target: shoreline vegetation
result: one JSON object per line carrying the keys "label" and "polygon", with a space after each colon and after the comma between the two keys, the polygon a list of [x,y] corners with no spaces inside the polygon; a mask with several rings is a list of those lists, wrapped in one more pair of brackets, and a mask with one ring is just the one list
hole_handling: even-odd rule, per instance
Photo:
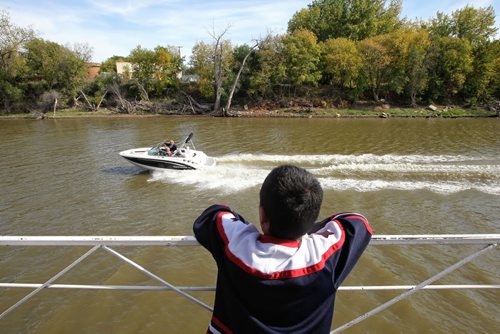
{"label": "shoreline vegetation", "polygon": [[100,63],[91,63],[92,49],[84,43],[66,47],[39,37],[31,28],[17,27],[6,11],[0,10],[0,117],[44,119],[70,117],[137,117],[169,115],[227,117],[378,118],[417,118],[500,117],[500,41],[497,37],[496,16],[492,6],[478,8],[468,5],[449,14],[437,12],[436,16],[426,21],[401,17],[403,0],[374,0],[370,1],[340,0],[313,0],[310,4],[296,12],[289,20],[287,33],[260,37],[249,44],[235,45],[227,37],[229,26],[221,31],[209,31],[210,42],[199,41],[192,47],[190,61],[182,56],[178,47],[159,45],[151,50],[138,45],[127,56],[115,55]]}
{"label": "shoreline vegetation", "polygon": [[[298,107],[292,108],[262,109],[234,108],[226,117],[259,118],[383,118],[381,119],[390,118],[499,118],[498,112],[490,109],[477,107],[471,108],[440,106],[419,107],[415,108],[399,107],[392,108],[386,105],[371,108],[366,107],[338,109],[336,108],[304,108]],[[52,112],[42,113],[38,112],[28,113],[10,113],[0,112],[0,119],[54,119],[77,118],[134,118],[157,117],[216,117],[220,115],[202,114],[188,114],[180,112],[170,111],[151,113],[136,113],[132,114],[120,113],[110,109],[105,108],[101,108],[96,111],[89,111],[73,108],[69,108]]]}

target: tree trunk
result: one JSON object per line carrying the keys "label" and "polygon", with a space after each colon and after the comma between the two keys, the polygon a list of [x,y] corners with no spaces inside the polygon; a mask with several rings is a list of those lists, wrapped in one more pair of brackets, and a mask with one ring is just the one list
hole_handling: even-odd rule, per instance
{"label": "tree trunk", "polygon": [[410,94],[411,104],[411,106],[415,108],[416,106],[417,108],[416,97],[416,92],[412,90]]}
{"label": "tree trunk", "polygon": [[244,67],[247,60],[251,54],[256,48],[259,44],[257,42],[249,51],[245,56],[235,79],[232,86],[228,99],[224,113],[226,114],[222,116],[227,116],[230,112],[231,105],[233,96],[240,77]]}
{"label": "tree trunk", "polygon": [[57,105],[58,101],[58,100],[59,99],[55,98],[53,109],[53,115],[55,119]]}
{"label": "tree trunk", "polygon": [[222,91],[222,81],[220,77],[216,82],[216,96],[214,106],[214,112],[215,114],[219,114],[220,110],[221,99]]}
{"label": "tree trunk", "polygon": [[223,39],[222,39],[225,34],[229,29],[229,25],[219,34],[215,33],[215,29],[213,28],[211,33],[209,33],[211,37],[215,40],[213,57],[214,61],[214,77],[215,99],[214,108],[213,112],[216,116],[220,114],[220,109],[222,92],[223,72],[224,50]]}
{"label": "tree trunk", "polygon": [[372,92],[374,100],[377,102],[379,102],[379,95],[376,88],[372,88]]}
{"label": "tree trunk", "polygon": [[96,112],[100,107],[100,106],[102,103],[104,99],[108,92],[107,88],[100,100],[97,106],[96,107]]}
{"label": "tree trunk", "polygon": [[95,106],[91,104],[87,97],[83,91],[84,90],[80,90],[81,95],[82,95],[87,103],[90,110],[93,111],[95,110]]}
{"label": "tree trunk", "polygon": [[121,93],[119,85],[115,83],[113,83],[109,88],[109,89],[115,96],[118,110],[123,111],[127,113],[132,113],[136,110],[135,109],[130,102],[123,98],[122,94]]}
{"label": "tree trunk", "polygon": [[145,87],[141,83],[137,82],[137,84],[141,93],[141,98],[146,101],[149,101],[149,96],[147,91]]}

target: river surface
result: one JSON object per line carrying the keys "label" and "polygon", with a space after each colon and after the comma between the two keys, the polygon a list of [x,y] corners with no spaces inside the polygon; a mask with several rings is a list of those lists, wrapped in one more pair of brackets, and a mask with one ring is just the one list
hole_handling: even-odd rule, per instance
{"label": "river surface", "polygon": [[[325,191],[321,217],[340,211],[360,212],[369,219],[376,234],[443,234],[500,233],[500,119],[239,119],[170,117],[152,118],[25,120],[0,120],[0,235],[137,235],[167,236],[192,235],[192,222],[209,204],[227,203],[250,221],[257,222],[259,187],[268,172],[277,165],[289,163],[305,167],[318,177]],[[0,334],[27,333],[204,333],[210,318],[210,312],[171,291],[107,291],[46,289],[0,321]],[[494,333],[500,329],[500,290],[428,290],[419,292],[346,331],[350,333]],[[372,246],[368,249],[344,285],[397,285],[418,284],[483,246]],[[116,247],[119,251],[174,285],[185,286],[214,286],[217,271],[211,256],[201,247]],[[87,251],[88,247],[0,247],[0,282],[43,283]],[[165,139],[181,139],[192,131],[196,147],[217,159],[217,167],[193,171],[144,172],[121,158],[117,152],[130,148],[148,146]],[[99,250],[54,283],[64,284],[160,285],[104,250]],[[403,291],[355,292],[340,291],[337,297],[333,328],[345,323],[398,295]],[[499,252],[497,248],[440,280],[436,284],[500,284]],[[0,313],[32,290],[0,288]],[[193,292],[194,296],[212,306],[214,292]]]}

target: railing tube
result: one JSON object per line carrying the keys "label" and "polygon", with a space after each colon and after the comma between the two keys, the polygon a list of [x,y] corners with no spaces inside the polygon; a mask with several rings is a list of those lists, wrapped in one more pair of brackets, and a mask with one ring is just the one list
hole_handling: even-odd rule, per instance
{"label": "railing tube", "polygon": [[398,296],[379,306],[359,317],[341,326],[330,332],[330,334],[338,333],[368,318],[386,309],[392,305],[409,296],[422,289],[426,286],[439,279],[458,268],[469,262],[488,251],[495,248],[498,244],[491,244],[482,249],[481,249],[459,261],[456,263],[437,274],[419,284],[414,288],[410,290],[405,292]]}
{"label": "railing tube", "polygon": [[206,304],[183,291],[154,274],[144,268],[126,257],[110,248],[103,246],[103,248],[109,252],[137,269],[152,278],[158,281],[173,290],[192,301],[198,304],[208,310],[212,312],[214,308],[212,308]]}
{"label": "railing tube", "polygon": [[39,287],[24,297],[1,314],[0,315],[0,320],[19,306],[26,302],[29,299],[63,275],[82,261],[102,246],[96,245],[75,261],[55,275]]}

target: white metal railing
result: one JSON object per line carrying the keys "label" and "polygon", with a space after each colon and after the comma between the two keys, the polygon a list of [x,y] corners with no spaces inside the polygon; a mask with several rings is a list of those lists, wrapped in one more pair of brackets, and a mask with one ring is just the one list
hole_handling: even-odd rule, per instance
{"label": "white metal railing", "polygon": [[[84,289],[107,290],[154,290],[158,291],[169,290],[174,291],[212,312],[213,308],[190,295],[187,291],[215,291],[215,287],[181,287],[173,285],[111,248],[111,246],[195,246],[199,245],[193,236],[0,236],[0,246],[89,246],[93,247],[76,260],[44,283],[0,283],[0,288],[29,288],[34,290],[0,314],[0,321],[11,312],[43,289]],[[396,290],[405,290],[405,292],[351,321],[335,329],[330,333],[338,333],[384,310],[394,304],[420,290],[439,289],[500,289],[500,284],[492,285],[432,285],[432,283],[487,252],[496,248],[500,240],[500,234],[446,234],[444,235],[374,235],[370,244],[371,245],[483,245],[484,247],[465,257],[447,268],[416,285],[378,286],[343,286],[338,290],[353,291]],[[62,284],[52,284],[58,279],[93,253],[101,248],[162,284],[162,286],[94,285]]]}

